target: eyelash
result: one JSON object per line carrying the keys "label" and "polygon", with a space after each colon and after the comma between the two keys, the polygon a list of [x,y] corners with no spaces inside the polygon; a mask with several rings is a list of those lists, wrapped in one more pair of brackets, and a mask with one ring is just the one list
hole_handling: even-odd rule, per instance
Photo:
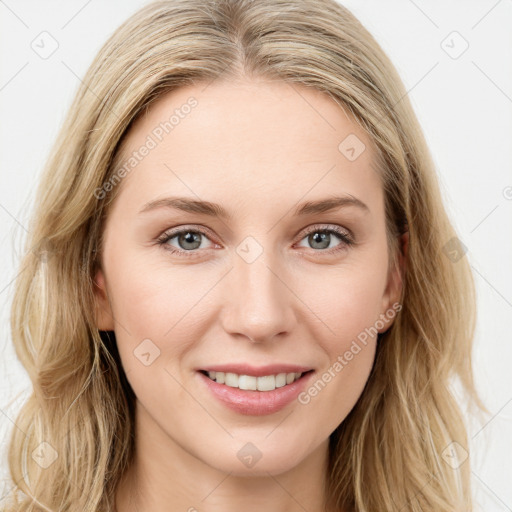
{"label": "eyelash", "polygon": [[[314,251],[323,253],[332,254],[345,249],[355,244],[355,242],[347,232],[336,226],[332,226],[328,228],[315,226],[315,227],[305,233],[303,237],[298,241],[301,241],[309,235],[313,233],[330,233],[335,235],[340,239],[342,243],[335,247],[330,249]],[[184,233],[199,233],[208,238],[208,233],[204,230],[198,228],[190,229],[187,228],[172,232],[164,232],[157,240],[158,245],[164,246],[164,249],[169,251],[173,254],[177,254],[184,257],[197,257],[198,249],[187,251],[176,249],[167,244],[168,241]]]}

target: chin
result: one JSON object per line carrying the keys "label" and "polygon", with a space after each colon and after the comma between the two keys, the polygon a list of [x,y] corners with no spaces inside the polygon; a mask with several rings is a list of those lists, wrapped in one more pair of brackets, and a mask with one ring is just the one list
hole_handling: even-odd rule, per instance
{"label": "chin", "polygon": [[281,458],[269,457],[264,462],[263,457],[251,467],[245,466],[242,462],[223,465],[220,467],[216,466],[220,471],[231,474],[231,476],[242,477],[268,477],[269,475],[276,476],[293,469],[294,465],[288,460],[282,460]]}
{"label": "chin", "polygon": [[[238,443],[234,449],[231,449],[223,455],[217,456],[215,460],[211,460],[203,459],[206,463],[222,472],[227,473],[240,477],[278,475],[286,472],[292,469],[302,461],[308,454],[301,454],[296,446],[285,447],[283,444],[276,446],[272,443],[268,443],[263,446],[264,442],[262,439],[261,443],[255,442],[254,444],[250,442]],[[258,445],[261,449],[257,448]]]}

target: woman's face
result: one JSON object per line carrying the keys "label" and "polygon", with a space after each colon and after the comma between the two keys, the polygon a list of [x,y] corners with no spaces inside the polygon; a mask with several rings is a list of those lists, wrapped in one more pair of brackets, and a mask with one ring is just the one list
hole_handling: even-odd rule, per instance
{"label": "woman's face", "polygon": [[[369,139],[333,100],[318,91],[281,82],[247,81],[238,83],[220,82],[183,87],[164,96],[132,126],[123,147],[125,170],[117,197],[106,221],[102,269],[97,273],[98,328],[115,332],[122,364],[137,398],[138,443],[156,456],[179,448],[201,463],[232,474],[276,474],[290,469],[327,446],[328,438],[355,405],[367,381],[374,359],[377,332],[384,332],[392,323],[401,286],[397,271],[388,272],[389,255],[386,240],[383,192]],[[279,374],[305,374],[295,383]],[[203,372],[215,369],[216,383]]]}

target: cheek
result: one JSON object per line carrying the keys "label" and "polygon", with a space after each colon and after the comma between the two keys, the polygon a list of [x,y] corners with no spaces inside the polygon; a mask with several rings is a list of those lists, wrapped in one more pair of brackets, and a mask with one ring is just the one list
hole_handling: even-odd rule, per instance
{"label": "cheek", "polygon": [[302,297],[321,322],[312,335],[327,357],[326,365],[320,371],[317,378],[299,399],[302,404],[315,407],[315,415],[330,419],[326,422],[335,428],[348,414],[359,398],[368,379],[374,360],[376,347],[378,320],[381,312],[382,298],[386,280],[386,261],[372,267],[355,265],[337,268],[315,279],[303,280]]}
{"label": "cheek", "polygon": [[322,323],[324,327],[323,335],[318,338],[324,341],[326,351],[332,356],[347,349],[353,339],[366,330],[375,325],[382,311],[383,296],[386,284],[386,262],[376,262],[373,266],[352,264],[324,270],[315,276],[309,276],[301,281],[300,296]]}
{"label": "cheek", "polygon": [[142,403],[152,411],[171,411],[176,408],[175,404],[186,404],[189,400],[187,393],[179,384],[186,376],[187,365],[183,363],[185,357],[197,344],[197,340],[201,338],[204,325],[198,319],[201,307],[200,299],[216,281],[213,276],[205,275],[203,280],[196,273],[191,280],[191,271],[186,272],[183,267],[175,269],[134,259],[119,259],[116,266],[111,268],[110,281],[113,297],[113,310],[116,321],[116,339],[123,369],[136,395]]}
{"label": "cheek", "polygon": [[309,416],[322,419],[323,424],[321,428],[325,436],[330,435],[345,419],[357,403],[364,389],[373,365],[376,344],[374,339],[363,343],[346,344],[341,342],[329,365],[321,370],[310,384],[298,397],[298,401],[308,412]]}
{"label": "cheek", "polygon": [[[119,324],[127,326],[134,337],[147,337],[151,334],[159,338],[170,336],[178,323],[187,322],[194,307],[205,293],[214,286],[218,279],[213,273],[202,270],[198,267],[171,264],[161,257],[157,258],[137,253],[126,255],[113,261],[108,272],[110,289],[112,290],[114,313]],[[163,250],[155,248],[154,251]]]}
{"label": "cheek", "polygon": [[[215,315],[220,296],[213,291],[219,283],[219,273],[208,266],[195,265],[173,265],[163,258],[153,258],[128,251],[115,254],[111,254],[110,265],[106,272],[109,277],[109,286],[113,312],[116,322],[116,337],[123,368],[134,389],[142,390],[149,384],[148,377],[162,379],[160,389],[168,389],[173,382],[166,370],[170,371],[180,382],[190,364],[186,357],[204,337]],[[179,393],[180,389],[173,389],[171,393]],[[215,294],[215,305],[211,299]]]}

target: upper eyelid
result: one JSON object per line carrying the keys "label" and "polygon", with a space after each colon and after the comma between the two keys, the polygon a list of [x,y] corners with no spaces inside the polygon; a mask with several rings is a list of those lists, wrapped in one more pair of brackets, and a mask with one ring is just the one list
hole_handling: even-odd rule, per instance
{"label": "upper eyelid", "polygon": [[165,230],[162,234],[157,237],[157,239],[166,238],[171,239],[178,235],[188,231],[193,232],[198,232],[206,236],[213,238],[209,229],[204,227],[184,226],[185,227],[170,228],[172,229]]}

